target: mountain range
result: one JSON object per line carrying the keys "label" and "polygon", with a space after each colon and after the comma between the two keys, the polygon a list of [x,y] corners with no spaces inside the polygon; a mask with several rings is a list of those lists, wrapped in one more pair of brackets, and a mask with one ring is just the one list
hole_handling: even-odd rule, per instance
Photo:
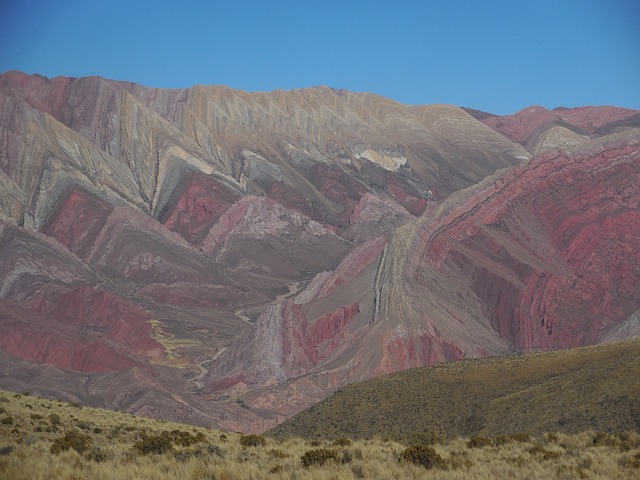
{"label": "mountain range", "polygon": [[52,78],[7,71],[0,82],[0,388],[33,392],[78,403],[234,430],[263,431],[349,383],[400,370],[453,360],[583,346],[639,336],[640,324],[640,112],[617,107],[543,108],[534,105],[508,117],[447,105],[409,106],[379,96],[322,87],[254,94],[214,85],[167,91],[99,78]]}

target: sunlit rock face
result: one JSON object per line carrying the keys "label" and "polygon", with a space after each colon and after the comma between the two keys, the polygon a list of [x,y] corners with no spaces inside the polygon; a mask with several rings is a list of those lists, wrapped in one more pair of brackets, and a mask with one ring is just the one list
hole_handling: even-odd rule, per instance
{"label": "sunlit rock face", "polygon": [[532,106],[507,118],[447,105],[407,106],[379,96],[325,88],[253,93],[216,86],[164,91],[100,78],[47,78],[11,72],[0,75],[0,378],[0,386],[43,393],[93,405],[247,431],[261,431],[346,383],[402,369],[457,359],[539,349],[572,347],[637,335],[640,290],[639,112],[611,106],[552,110]]}

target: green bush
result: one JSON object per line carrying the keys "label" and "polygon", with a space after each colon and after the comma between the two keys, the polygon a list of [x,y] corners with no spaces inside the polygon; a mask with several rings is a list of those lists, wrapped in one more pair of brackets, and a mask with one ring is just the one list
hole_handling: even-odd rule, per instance
{"label": "green bush", "polygon": [[13,425],[14,423],[14,418],[10,416],[7,416],[1,420],[0,423],[4,425]]}
{"label": "green bush", "polygon": [[308,468],[314,465],[320,466],[324,465],[328,461],[338,462],[338,455],[336,451],[323,448],[319,449],[306,451],[301,458],[302,464],[304,468]]}
{"label": "green bush", "polygon": [[434,448],[426,445],[415,445],[404,450],[400,457],[403,461],[419,465],[428,469],[441,467],[445,464],[443,458],[436,452]]}
{"label": "green bush", "polygon": [[53,413],[49,415],[49,419],[52,426],[60,426],[61,424],[61,419],[59,415],[55,413]]}
{"label": "green bush", "polygon": [[76,426],[77,427],[83,430],[88,430],[92,429],[94,425],[90,422],[79,420],[78,420],[75,422]]}
{"label": "green bush", "polygon": [[267,443],[264,437],[257,435],[251,434],[249,435],[243,435],[240,439],[240,443],[242,447],[252,447],[263,446]]}
{"label": "green bush", "polygon": [[203,443],[206,439],[205,435],[201,432],[196,433],[198,434],[193,435],[185,431],[173,430],[171,433],[174,443],[178,445],[187,447],[197,443]]}
{"label": "green bush", "polygon": [[163,432],[160,434],[147,436],[134,444],[133,448],[143,455],[156,454],[162,454],[173,450],[172,438],[168,432]]}
{"label": "green bush", "polygon": [[81,454],[88,450],[92,446],[90,437],[75,429],[66,431],[64,436],[55,439],[50,449],[51,453],[57,454],[72,449]]}

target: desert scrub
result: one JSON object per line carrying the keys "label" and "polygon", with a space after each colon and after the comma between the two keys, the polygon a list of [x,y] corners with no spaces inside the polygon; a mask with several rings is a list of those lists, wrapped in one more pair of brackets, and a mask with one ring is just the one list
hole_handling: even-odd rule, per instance
{"label": "desert scrub", "polygon": [[240,439],[240,445],[243,447],[255,447],[262,446],[266,445],[266,441],[264,437],[257,435],[251,434],[249,435],[243,435]]}
{"label": "desert scrub", "polygon": [[14,418],[11,416],[5,416],[0,422],[3,425],[13,425],[14,423]]}
{"label": "desert scrub", "polygon": [[421,466],[428,469],[441,467],[444,466],[444,459],[437,453],[433,447],[425,445],[415,445],[406,449],[400,456],[400,460],[406,462]]}
{"label": "desert scrub", "polygon": [[156,454],[162,454],[173,450],[172,438],[168,432],[162,432],[162,433],[145,437],[134,444],[133,448],[141,454],[143,455]]}
{"label": "desert scrub", "polygon": [[54,454],[59,454],[64,451],[72,449],[81,454],[88,450],[92,445],[91,438],[77,430],[73,429],[66,432],[64,436],[59,437],[55,439],[50,448],[50,452]]}
{"label": "desert scrub", "polygon": [[170,433],[174,443],[177,445],[187,447],[195,444],[204,442],[206,439],[205,435],[201,431],[194,435],[186,431],[181,431],[177,429],[173,429]]}
{"label": "desert scrub", "polygon": [[312,466],[321,466],[330,461],[334,462],[338,462],[338,453],[334,450],[324,448],[319,449],[311,450],[305,452],[301,459],[302,464],[304,468],[308,468]]}
{"label": "desert scrub", "polygon": [[58,414],[54,413],[50,413],[49,418],[50,422],[53,427],[57,427],[61,425],[61,418]]}

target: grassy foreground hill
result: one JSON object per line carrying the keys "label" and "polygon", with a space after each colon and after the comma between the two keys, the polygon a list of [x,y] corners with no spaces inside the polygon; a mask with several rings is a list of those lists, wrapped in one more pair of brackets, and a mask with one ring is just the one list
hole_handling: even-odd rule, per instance
{"label": "grassy foreground hill", "polygon": [[188,480],[295,479],[327,480],[378,479],[534,479],[560,478],[635,479],[640,473],[640,436],[636,433],[609,434],[589,431],[571,435],[555,433],[538,436],[516,435],[493,440],[484,437],[458,438],[432,445],[412,445],[388,439],[351,440],[344,438],[333,441],[295,438],[279,439],[225,432],[155,420],[33,397],[28,395],[0,391],[0,480],[67,480],[184,479]]}
{"label": "grassy foreground hill", "polygon": [[318,439],[355,438],[370,438],[375,435],[397,439],[482,435],[493,436],[526,433],[560,432],[573,433],[591,429],[609,432],[640,431],[640,339],[575,349],[525,355],[459,361],[436,366],[408,370],[345,387],[324,400],[271,430],[269,434],[278,438],[293,436]]}

